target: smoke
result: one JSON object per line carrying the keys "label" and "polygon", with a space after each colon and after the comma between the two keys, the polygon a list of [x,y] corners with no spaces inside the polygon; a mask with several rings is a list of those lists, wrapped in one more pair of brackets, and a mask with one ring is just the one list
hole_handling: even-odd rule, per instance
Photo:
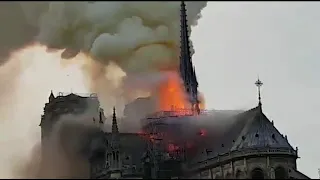
{"label": "smoke", "polygon": [[[49,137],[47,137],[43,140],[42,145],[38,144],[33,147],[31,156],[20,164],[16,164],[15,169],[15,178],[89,178],[89,164],[88,160],[91,154],[98,148],[103,148],[104,136],[103,132],[101,132],[99,128],[93,125],[91,119],[82,119],[81,117],[72,115],[65,115],[58,119],[58,121],[53,127]],[[94,143],[95,141],[99,141],[99,143]]]}
{"label": "smoke", "polygon": [[[124,97],[126,92],[119,91],[123,76],[133,76],[138,73],[159,71],[162,67],[172,66],[176,66],[178,62],[180,26],[180,2],[119,2],[51,2],[46,5],[41,4],[36,7],[22,4],[23,9],[31,24],[36,25],[39,30],[36,40],[49,48],[58,49],[66,49],[62,56],[70,58],[74,57],[77,53],[82,52],[88,53],[96,62],[88,68],[84,68],[89,76],[91,91],[98,92],[103,105],[106,102],[124,105],[118,102],[127,101]],[[197,21],[200,17],[200,11],[206,6],[206,2],[187,2],[187,9],[188,19],[190,25],[196,25]],[[122,74],[121,76],[111,77],[107,75],[109,70],[113,74]],[[118,85],[112,84],[116,80]],[[194,52],[193,48],[191,43],[191,51]],[[131,88],[125,91],[134,91]],[[114,101],[110,96],[116,97]]]}
{"label": "smoke", "polygon": [[[74,162],[78,157],[73,157],[65,162],[66,166],[59,164],[65,160],[64,147],[59,145],[59,136],[66,136],[60,130],[64,125],[56,126],[57,131],[52,141],[57,147],[57,157],[52,156],[52,167],[61,167],[69,172],[58,173],[54,176],[49,172],[40,176],[34,176],[38,172],[39,158],[40,129],[38,126],[43,107],[49,92],[56,87],[70,91],[71,84],[77,84],[75,91],[80,92],[88,89],[93,92],[97,92],[104,109],[111,109],[112,105],[121,106],[126,102],[139,95],[139,87],[127,85],[125,79],[130,79],[140,75],[138,73],[151,73],[158,72],[161,67],[174,66],[178,63],[178,48],[180,21],[179,15],[180,3],[176,2],[27,2],[9,2],[0,3],[0,22],[4,25],[0,34],[0,108],[1,124],[0,128],[1,148],[0,164],[2,168],[0,173],[3,178],[13,177],[75,177],[72,174],[87,165],[80,162]],[[189,24],[195,25],[200,17],[200,10],[206,6],[206,2],[187,2]],[[77,170],[67,169],[68,164],[77,164],[81,165]],[[70,67],[68,78],[73,79],[66,81],[66,73],[61,69]],[[78,72],[79,64],[85,74],[84,79]],[[23,167],[13,172],[18,162]],[[42,46],[30,42],[40,42]],[[82,85],[85,78],[87,85]],[[144,83],[154,82],[153,79]]]}
{"label": "smoke", "polygon": [[[4,2],[0,4],[0,21],[1,25],[0,38],[0,66],[7,60],[11,53],[11,52],[20,48],[31,42],[38,32],[37,29],[28,23],[22,10],[19,2]],[[35,2],[30,2],[31,7]]]}
{"label": "smoke", "polygon": [[[19,2],[4,2],[0,4],[0,22],[1,26],[0,35],[0,94],[0,116],[2,120],[7,119],[8,113],[7,109],[10,108],[10,104],[14,103],[16,96],[17,80],[21,71],[24,67],[24,63],[16,60],[16,58],[11,58],[13,52],[23,48],[34,40],[34,38],[38,33],[38,28],[33,26],[28,23],[25,14],[22,10]],[[31,6],[35,4],[33,1],[28,4]]]}

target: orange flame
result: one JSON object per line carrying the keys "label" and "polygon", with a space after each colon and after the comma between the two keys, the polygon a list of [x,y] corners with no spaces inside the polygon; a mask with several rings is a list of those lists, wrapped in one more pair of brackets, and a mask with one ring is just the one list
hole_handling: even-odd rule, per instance
{"label": "orange flame", "polygon": [[167,70],[167,78],[159,84],[159,87],[157,88],[158,94],[158,100],[159,104],[158,105],[160,110],[163,111],[174,111],[178,109],[190,109],[190,104],[187,100],[186,95],[183,88],[179,75],[175,72],[168,72]]}

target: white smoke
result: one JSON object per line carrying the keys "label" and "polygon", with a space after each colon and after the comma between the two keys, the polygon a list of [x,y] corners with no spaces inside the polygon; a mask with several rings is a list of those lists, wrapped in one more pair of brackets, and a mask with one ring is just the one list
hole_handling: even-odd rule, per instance
{"label": "white smoke", "polygon": [[[87,53],[97,62],[91,63],[89,67],[84,68],[90,82],[90,88],[92,92],[97,92],[100,100],[104,108],[111,108],[108,104],[117,105],[118,109],[122,109],[124,104],[133,99],[128,99],[124,98],[128,92],[141,91],[142,86],[138,89],[125,85],[123,81],[123,76],[137,76],[137,73],[153,73],[158,71],[164,67],[172,67],[177,66],[179,58],[180,16],[180,2],[124,2],[119,1],[115,2],[51,2],[46,5],[42,3],[31,7],[22,3],[22,8],[31,23],[39,28],[39,33],[36,40],[50,48],[67,49],[62,55],[69,58],[74,56],[81,51]],[[187,2],[187,14],[189,25],[196,25],[199,18],[201,10],[205,7],[207,2]],[[120,74],[111,77],[110,74]],[[191,42],[191,51],[194,52]]]}
{"label": "white smoke", "polygon": [[[80,50],[91,53],[96,58],[107,64],[111,61],[115,62],[126,72],[131,71],[138,72],[151,70],[164,63],[173,63],[177,61],[177,49],[179,40],[180,22],[180,2],[124,2],[119,1],[115,2],[51,2],[46,6],[39,4],[42,7],[46,7],[46,9],[33,7],[32,9],[26,5],[22,4],[23,9],[32,24],[37,24],[40,30],[36,40],[52,48],[69,48],[76,52]],[[187,2],[187,14],[190,25],[195,25],[200,16],[201,9],[206,6],[206,2]]]}

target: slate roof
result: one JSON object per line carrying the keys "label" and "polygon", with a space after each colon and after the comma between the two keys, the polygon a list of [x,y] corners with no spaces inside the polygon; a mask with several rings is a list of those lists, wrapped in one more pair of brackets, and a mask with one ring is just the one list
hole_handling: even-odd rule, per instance
{"label": "slate roof", "polygon": [[253,112],[250,117],[247,118],[246,124],[243,128],[241,132],[238,136],[238,138],[233,145],[231,149],[232,150],[239,150],[247,148],[258,148],[262,147],[283,148],[293,149],[291,145],[290,145],[286,137],[283,137],[283,136],[274,126],[263,113],[260,107],[258,106]]}
{"label": "slate roof", "polygon": [[241,151],[246,149],[265,148],[269,147],[274,148],[281,148],[293,150],[286,137],[283,136],[274,126],[264,114],[262,111],[261,106],[258,106],[245,112],[239,114],[228,120],[233,124],[223,131],[216,128],[211,129],[206,138],[204,138],[202,143],[199,144],[199,149],[196,157],[193,157],[193,162],[199,161],[232,151]]}
{"label": "slate roof", "polygon": [[312,179],[310,178],[301,172],[295,169],[291,168],[289,170],[289,177],[292,177],[296,179]]}

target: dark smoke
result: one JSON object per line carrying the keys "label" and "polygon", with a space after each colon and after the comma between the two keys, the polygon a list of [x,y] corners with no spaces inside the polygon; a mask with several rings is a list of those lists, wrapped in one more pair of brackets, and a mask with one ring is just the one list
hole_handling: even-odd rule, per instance
{"label": "dark smoke", "polygon": [[[20,2],[0,2],[0,21],[1,25],[0,32],[0,66],[7,60],[10,53],[32,42],[34,38],[38,33],[37,28],[28,23],[25,15],[21,7]],[[28,2],[30,5],[38,3],[35,2]]]}

